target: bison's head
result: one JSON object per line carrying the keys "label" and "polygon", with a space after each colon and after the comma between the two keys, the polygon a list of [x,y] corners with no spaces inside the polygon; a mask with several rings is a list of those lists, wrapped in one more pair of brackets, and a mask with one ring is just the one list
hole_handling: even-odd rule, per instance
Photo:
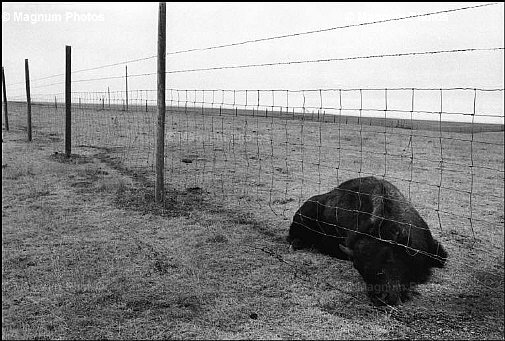
{"label": "bison's head", "polygon": [[341,245],[340,247],[353,261],[354,266],[359,272],[366,283],[368,295],[375,305],[397,305],[409,298],[410,285],[409,280],[409,266],[405,261],[405,257],[401,254],[401,250],[391,245],[372,238],[365,238],[357,241],[352,249]]}

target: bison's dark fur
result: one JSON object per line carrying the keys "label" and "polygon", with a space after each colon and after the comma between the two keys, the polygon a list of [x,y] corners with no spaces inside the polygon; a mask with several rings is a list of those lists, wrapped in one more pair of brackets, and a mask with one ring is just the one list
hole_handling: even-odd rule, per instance
{"label": "bison's dark fur", "polygon": [[445,264],[447,254],[440,243],[433,238],[427,224],[412,205],[392,183],[372,177],[366,177],[348,180],[335,189],[328,193],[312,197],[300,207],[294,216],[289,232],[288,240],[294,249],[314,247],[322,252],[341,259],[351,259],[366,283],[369,296],[376,305],[386,304],[395,305],[409,298],[410,289],[413,284],[424,283],[429,279],[432,267],[442,268]]}

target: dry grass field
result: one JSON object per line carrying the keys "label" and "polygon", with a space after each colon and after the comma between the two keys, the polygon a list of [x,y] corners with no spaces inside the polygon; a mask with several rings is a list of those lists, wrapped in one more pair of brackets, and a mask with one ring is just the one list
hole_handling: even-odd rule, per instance
{"label": "dry grass field", "polygon": [[[343,124],[342,117],[328,121],[288,116],[276,117],[261,112],[221,112],[217,109],[171,108],[166,121],[166,201],[162,207],[153,202],[153,180],[155,112],[128,112],[75,108],[73,115],[73,158],[63,157],[63,107],[33,106],[33,143],[26,142],[24,105],[9,102],[11,132],[3,131],[2,159],[2,339],[460,339],[504,339],[504,241],[503,128],[471,134],[467,131],[440,131],[436,123],[427,123],[424,129],[404,129],[389,125]],[[435,270],[431,282],[420,286],[414,299],[398,307],[374,308],[367,298],[360,276],[350,263],[309,251],[290,252],[285,239],[293,213],[309,196],[327,191],[343,181],[361,175],[374,175],[388,179],[410,198],[449,253],[447,268]]]}

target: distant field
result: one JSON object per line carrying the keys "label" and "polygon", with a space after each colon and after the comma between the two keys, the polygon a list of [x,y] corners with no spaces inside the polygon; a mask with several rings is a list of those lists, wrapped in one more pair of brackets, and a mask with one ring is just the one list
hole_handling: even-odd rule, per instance
{"label": "distant field", "polygon": [[[205,108],[206,114],[219,115],[226,115],[272,117],[284,119],[288,119],[312,121],[319,121],[331,123],[335,123],[371,126],[375,126],[419,130],[468,133],[475,132],[497,132],[505,130],[504,124],[475,123],[455,122],[444,120],[427,120],[411,119],[407,118],[403,119],[378,117],[360,117],[356,115],[327,114],[323,112],[311,111],[303,112],[290,110],[290,112],[275,110],[268,108],[262,110],[252,109],[221,109],[215,108]],[[91,104],[82,104],[81,108],[92,110],[100,110],[125,111],[125,106],[116,104],[109,105]],[[158,107],[151,105],[130,105],[129,110],[138,112],[142,111],[155,112]],[[185,107],[174,107],[168,106],[167,110],[182,111]],[[41,103],[35,103],[35,105],[54,107],[54,103]],[[23,102],[15,102],[14,100],[13,105],[24,105]],[[199,110],[190,105],[189,110],[194,111]],[[74,103],[74,108],[79,108],[79,105]],[[59,103],[60,107],[65,105],[63,103]]]}
{"label": "distant field", "polygon": [[[101,315],[96,316],[75,303],[72,313],[90,317],[90,337],[120,337],[118,330],[106,329],[100,334],[100,318],[122,327],[125,335],[141,337],[165,336],[150,319],[170,312],[175,325],[165,327],[174,331],[173,337],[271,338],[353,338],[503,338],[504,246],[504,140],[503,125],[404,120],[321,115],[295,112],[280,113],[263,111],[167,107],[165,147],[166,183],[172,192],[173,214],[160,215],[151,207],[154,157],[155,107],[138,107],[135,111],[109,110],[85,106],[73,110],[73,153],[86,158],[88,166],[66,165],[57,172],[57,177],[79,173],[53,195],[64,195],[76,206],[94,210],[88,225],[96,227],[99,234],[108,234],[106,243],[100,243],[82,226],[69,232],[90,243],[84,248],[97,251],[98,275],[102,287],[85,289],[93,282],[84,280],[82,298],[96,303]],[[450,256],[447,269],[436,271],[431,283],[419,287],[421,295],[397,310],[384,313],[369,307],[363,292],[353,285],[360,280],[350,264],[309,252],[290,253],[284,241],[291,217],[302,202],[312,195],[324,192],[353,177],[368,175],[384,177],[398,186],[425,218],[434,234],[446,247]],[[27,153],[35,161],[23,160],[32,168],[19,170],[19,177],[6,172],[11,188],[9,196],[17,205],[9,204],[8,235],[17,245],[37,227],[24,220],[22,202],[16,199],[16,186],[29,186],[31,172],[38,175],[50,163],[44,155],[63,151],[63,105],[33,105],[34,149],[40,144],[40,152],[23,148],[21,131],[25,125],[24,104],[10,102],[12,135],[4,133],[4,142],[15,137],[14,150],[6,149],[15,167],[24,167],[15,156]],[[121,290],[120,265],[112,259],[124,259],[140,244],[132,262],[141,266],[139,276],[129,277]],[[178,283],[191,295],[166,303],[155,288],[168,280]],[[155,264],[166,264],[149,285],[144,278],[147,257]],[[45,245],[53,219],[44,215],[46,229],[39,231],[33,245]],[[91,273],[95,266],[79,256],[76,261],[85,273]],[[4,250],[4,258],[23,257],[9,244]],[[66,258],[86,253],[73,243]],[[56,267],[69,280],[52,255],[45,268]],[[124,320],[120,311],[129,307],[133,309],[132,318]],[[12,272],[6,272],[10,285],[20,285]],[[37,258],[39,250],[34,247],[29,250],[31,260]],[[4,292],[12,306],[11,287],[5,287]],[[259,312],[260,320],[251,322],[248,314]],[[13,309],[6,312],[11,317],[26,311]],[[106,203],[101,211],[94,202],[95,198]],[[87,219],[70,212],[72,221]],[[137,330],[142,323],[148,323],[150,330]],[[122,223],[135,232],[133,237],[123,228]],[[108,272],[113,280],[108,284],[103,282]],[[108,251],[109,243],[116,243],[114,251]],[[8,326],[21,328],[21,320]],[[66,321],[78,331],[75,320]],[[174,297],[181,294],[164,287]],[[69,336],[63,332],[52,334],[48,336]],[[36,309],[33,303],[25,302],[27,308]],[[57,181],[47,174],[48,184]],[[46,294],[42,289],[39,300],[43,300]],[[36,166],[41,156],[44,166]],[[87,200],[82,207],[81,193]],[[132,219],[118,218],[125,213]],[[64,222],[56,228],[64,231]],[[167,225],[171,230],[158,230]],[[59,204],[65,210],[65,200]],[[54,284],[60,279],[51,277]]]}

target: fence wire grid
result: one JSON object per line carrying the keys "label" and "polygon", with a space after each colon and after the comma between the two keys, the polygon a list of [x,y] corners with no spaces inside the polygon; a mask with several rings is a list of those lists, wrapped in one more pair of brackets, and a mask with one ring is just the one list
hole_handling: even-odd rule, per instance
{"label": "fence wire grid", "polygon": [[[329,191],[350,178],[368,176],[382,178],[395,184],[421,214],[431,228],[433,234],[444,243],[479,251],[479,257],[491,257],[499,260],[503,253],[504,144],[503,125],[476,123],[503,117],[486,107],[479,99],[492,101],[503,94],[503,90],[453,88],[449,89],[357,89],[275,90],[168,90],[165,145],[165,179],[169,186],[182,191],[200,189],[225,206],[233,206],[256,214],[259,219],[269,217],[285,233],[295,211],[311,196]],[[73,151],[104,148],[112,157],[129,169],[143,174],[154,181],[156,107],[154,90],[136,90],[128,92],[128,103],[124,91],[73,93],[72,125]],[[64,132],[64,104],[61,95],[34,97],[32,111],[34,135],[46,134],[55,139],[62,139]],[[26,123],[22,115],[11,115],[11,126],[19,129]],[[476,258],[449,260],[478,266]],[[467,104],[467,108],[450,106],[454,99]],[[10,108],[25,104],[11,101]]]}

